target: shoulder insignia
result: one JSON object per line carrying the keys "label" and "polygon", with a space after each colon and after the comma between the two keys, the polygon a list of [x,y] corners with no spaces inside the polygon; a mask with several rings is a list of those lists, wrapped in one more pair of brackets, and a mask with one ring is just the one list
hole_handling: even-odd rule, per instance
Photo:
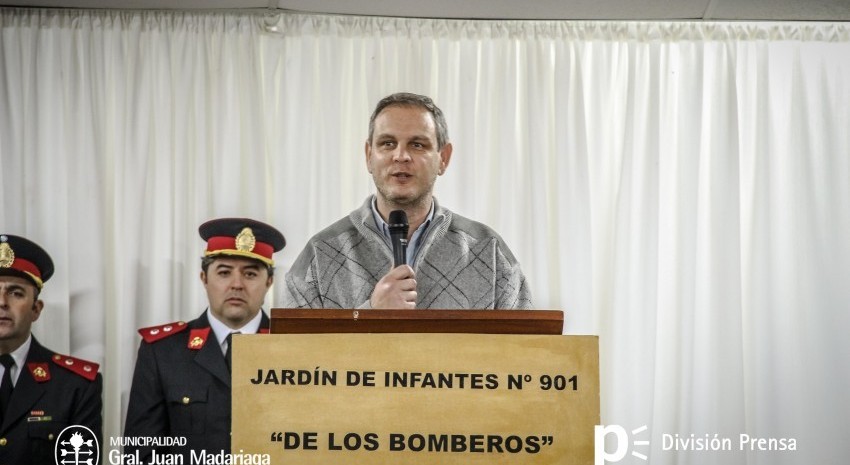
{"label": "shoulder insignia", "polygon": [[162,325],[143,328],[138,330],[144,341],[151,343],[158,341],[167,337],[181,332],[188,328],[187,322],[179,321]]}
{"label": "shoulder insignia", "polygon": [[27,363],[27,367],[32,376],[36,382],[41,383],[45,382],[50,380],[50,374],[49,367],[48,363]]}
{"label": "shoulder insignia", "polygon": [[98,364],[84,360],[60,354],[54,354],[52,361],[56,364],[85,378],[92,382],[96,378],[99,366]]}
{"label": "shoulder insignia", "polygon": [[187,347],[192,350],[200,350],[205,344],[209,336],[211,328],[209,327],[202,328],[192,329],[189,335]]}

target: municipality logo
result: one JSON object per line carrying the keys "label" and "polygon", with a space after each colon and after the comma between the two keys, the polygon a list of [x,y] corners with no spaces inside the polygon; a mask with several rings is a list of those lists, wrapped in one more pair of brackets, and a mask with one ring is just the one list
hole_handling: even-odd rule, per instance
{"label": "municipality logo", "polygon": [[57,439],[55,445],[55,461],[56,465],[98,465],[100,456],[99,444],[97,439],[93,432],[87,427],[80,425],[71,425],[62,430]]}

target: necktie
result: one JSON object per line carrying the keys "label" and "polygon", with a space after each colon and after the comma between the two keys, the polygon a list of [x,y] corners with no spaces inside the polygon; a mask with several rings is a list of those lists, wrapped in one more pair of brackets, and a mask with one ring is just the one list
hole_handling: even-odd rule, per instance
{"label": "necktie", "polygon": [[231,371],[232,361],[232,337],[233,333],[229,333],[226,338],[227,346],[225,354],[225,358],[228,371]]}
{"label": "necktie", "polygon": [[13,389],[11,375],[11,367],[15,365],[14,360],[10,354],[0,355],[0,362],[5,368],[4,373],[0,382],[0,419],[2,419],[6,412]]}

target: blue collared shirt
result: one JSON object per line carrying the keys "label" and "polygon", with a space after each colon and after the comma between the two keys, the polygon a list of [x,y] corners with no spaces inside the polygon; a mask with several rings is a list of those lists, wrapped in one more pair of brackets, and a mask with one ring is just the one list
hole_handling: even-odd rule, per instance
{"label": "blue collared shirt", "polygon": [[[406,252],[406,258],[407,264],[413,267],[416,254],[425,231],[432,221],[434,214],[434,204],[433,201],[425,221],[415,230],[408,244]],[[382,218],[377,209],[376,200],[373,196],[371,204],[372,211],[376,226],[380,232],[384,235],[387,240],[391,242],[391,238],[388,224]]]}

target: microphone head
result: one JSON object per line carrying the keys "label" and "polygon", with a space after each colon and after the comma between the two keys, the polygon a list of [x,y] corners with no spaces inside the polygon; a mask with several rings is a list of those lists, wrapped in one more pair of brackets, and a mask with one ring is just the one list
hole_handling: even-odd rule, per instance
{"label": "microphone head", "polygon": [[391,233],[395,232],[397,233],[401,233],[405,236],[408,234],[409,225],[406,213],[402,210],[395,210],[390,212],[388,220],[388,227]]}

